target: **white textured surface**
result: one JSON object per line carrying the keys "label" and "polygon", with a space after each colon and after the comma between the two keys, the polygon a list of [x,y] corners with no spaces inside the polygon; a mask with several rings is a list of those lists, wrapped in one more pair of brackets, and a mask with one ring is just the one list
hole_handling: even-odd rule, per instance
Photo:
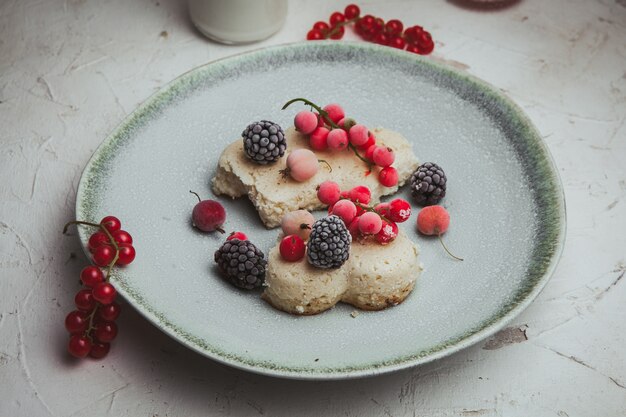
{"label": "white textured surface", "polygon": [[265,45],[301,40],[309,25],[333,12],[333,2],[291,2],[287,25],[274,37],[260,44],[237,47],[220,46],[205,40],[191,28],[183,2],[171,0],[123,2],[6,0],[0,3],[0,171],[3,179],[0,196],[0,416],[134,415],[407,416],[617,416],[626,414],[626,280],[622,278],[626,270],[626,169],[626,3],[622,0],[545,2],[524,0],[506,10],[481,12],[440,1],[363,2],[362,9],[386,18],[401,16],[404,21],[426,25],[438,42],[434,58],[447,60],[505,90],[528,114],[545,137],[562,175],[568,207],[568,235],[564,255],[555,275],[538,299],[506,330],[486,342],[429,365],[376,378],[330,383],[297,382],[267,378],[222,367],[178,345],[128,308],[123,309],[121,334],[107,360],[77,363],[66,358],[63,317],[72,307],[78,273],[84,264],[77,239],[60,236],[62,224],[73,217],[75,189],[84,163],[110,130],[149,95],[177,75],[210,60]]}

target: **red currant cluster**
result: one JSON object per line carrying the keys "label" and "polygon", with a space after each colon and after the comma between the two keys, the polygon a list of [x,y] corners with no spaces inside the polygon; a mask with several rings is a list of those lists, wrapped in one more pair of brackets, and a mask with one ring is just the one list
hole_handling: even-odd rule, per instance
{"label": "red currant cluster", "polygon": [[345,8],[344,13],[338,12],[332,13],[328,23],[321,21],[316,22],[307,34],[307,40],[340,39],[345,35],[345,26],[353,24],[355,31],[363,40],[400,49],[405,49],[409,52],[426,55],[433,51],[434,45],[431,34],[420,26],[416,25],[405,28],[401,20],[393,19],[386,22],[381,18],[370,15],[360,16],[360,10],[357,5],[351,4]]}
{"label": "red currant cluster", "polygon": [[[103,218],[99,224],[80,221],[69,222],[64,229],[64,234],[71,224],[80,224],[99,228],[100,230],[92,234],[88,243],[89,250],[92,254],[92,259],[95,264],[86,267],[81,271],[80,280],[85,287],[78,292],[75,297],[75,304],[78,309],[69,313],[65,320],[65,327],[71,336],[68,347],[69,354],[82,359],[88,355],[97,359],[102,358],[107,355],[110,349],[110,342],[117,336],[118,330],[115,321],[120,313],[120,305],[114,301],[117,294],[115,287],[108,281],[114,265],[122,266],[130,264],[134,260],[136,252],[132,244],[133,240],[129,233],[121,229],[121,221],[112,215]],[[106,274],[102,271],[101,267],[107,267]]]}
{"label": "red currant cluster", "polygon": [[309,100],[302,98],[297,98],[285,103],[283,110],[296,101],[300,101],[314,109],[317,112],[304,110],[297,113],[294,119],[294,127],[301,133],[309,136],[309,144],[312,149],[318,151],[342,151],[348,148],[353,151],[358,158],[365,162],[368,167],[367,176],[371,173],[373,164],[379,167],[378,178],[381,184],[386,187],[392,187],[398,184],[398,172],[392,165],[395,159],[395,154],[391,148],[377,145],[375,136],[371,133],[365,125],[359,124],[353,119],[346,117],[344,110],[339,104],[329,104],[322,108]]}
{"label": "red currant cluster", "polygon": [[411,205],[403,199],[395,199],[388,203],[380,203],[373,207],[369,206],[371,198],[371,192],[367,186],[358,186],[346,191],[342,191],[337,183],[330,181],[324,181],[318,188],[318,197],[321,202],[328,205],[329,214],[336,215],[342,219],[347,226],[354,239],[372,236],[382,245],[388,244],[398,236],[398,228],[397,224],[408,220],[411,214]]}

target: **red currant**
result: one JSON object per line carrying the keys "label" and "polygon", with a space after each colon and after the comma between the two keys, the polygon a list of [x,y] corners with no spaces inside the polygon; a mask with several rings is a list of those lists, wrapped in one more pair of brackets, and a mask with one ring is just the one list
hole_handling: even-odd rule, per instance
{"label": "red currant", "polygon": [[357,5],[353,4],[349,4],[344,10],[344,14],[347,19],[352,19],[357,18],[360,14],[360,9]]}
{"label": "red currant", "polygon": [[113,232],[121,229],[121,223],[119,219],[113,216],[106,216],[101,220],[100,224],[102,224],[108,231],[112,233]]}
{"label": "red currant", "polygon": [[374,36],[373,41],[373,42],[381,45],[386,45],[387,43],[387,36],[383,33],[378,33]]}
{"label": "red currant", "polygon": [[372,25],[372,28],[376,34],[381,33],[383,32],[385,27],[385,23],[383,19],[381,18],[375,18],[375,19]]}
{"label": "red currant", "polygon": [[95,359],[99,359],[103,358],[109,353],[110,349],[110,344],[108,343],[98,342],[94,342],[91,347],[90,351],[89,352],[89,356]]}
{"label": "red currant", "polygon": [[97,340],[101,342],[109,342],[115,339],[117,335],[118,331],[117,325],[113,322],[108,321],[104,321],[97,324],[94,329],[94,335]]}
{"label": "red currant", "polygon": [[243,241],[244,240],[248,240],[248,239],[247,235],[242,232],[232,232],[226,240],[238,239]]}
{"label": "red currant", "polygon": [[324,39],[324,36],[321,31],[314,29],[312,30],[310,30],[307,34],[307,40],[320,40]]}
{"label": "red currant", "polygon": [[367,150],[372,146],[376,144],[376,140],[374,136],[370,133],[367,140],[368,141],[358,147],[361,149]]}
{"label": "red currant", "polygon": [[392,19],[387,22],[385,26],[385,30],[388,35],[396,36],[401,34],[403,30],[403,25],[401,21],[396,19]]}
{"label": "red currant", "polygon": [[92,347],[91,341],[88,337],[79,335],[72,335],[69,340],[68,349],[69,353],[78,358],[82,358],[86,357],[89,353]]}
{"label": "red currant", "polygon": [[93,253],[97,247],[110,244],[109,238],[108,237],[104,232],[100,231],[98,231],[91,235],[88,242],[88,249]]}
{"label": "red currant", "polygon": [[91,266],[84,267],[81,273],[80,278],[82,282],[85,286],[92,287],[97,284],[104,281],[104,275],[99,267],[89,265]]}
{"label": "red currant", "polygon": [[381,229],[376,235],[376,240],[382,245],[388,244],[396,238],[398,234],[398,225],[394,222],[388,222],[385,220],[383,220],[383,224]]}
{"label": "red currant", "polygon": [[408,45],[406,49],[409,52],[417,54],[420,54],[420,49],[418,46],[414,45]]}
{"label": "red currant", "polygon": [[95,249],[92,255],[93,262],[100,267],[104,267],[110,264],[113,260],[115,256],[115,249],[110,246],[106,245],[104,246],[100,246]]}
{"label": "red currant", "polygon": [[136,252],[133,246],[129,244],[119,244],[119,253],[118,258],[115,264],[123,266],[130,264],[134,259],[136,255]]}
{"label": "red currant", "polygon": [[394,167],[389,166],[383,168],[379,173],[379,181],[383,186],[388,187],[392,187],[398,184],[399,179],[399,175],[397,171]]}
{"label": "red currant", "polygon": [[345,22],[346,18],[345,17],[342,13],[338,12],[335,12],[331,14],[330,19],[330,26],[334,27],[341,23]]}
{"label": "red currant", "polygon": [[120,244],[124,243],[128,244],[132,244],[133,242],[132,236],[127,232],[123,230],[120,230],[113,232],[112,235],[116,243]]}
{"label": "red currant", "polygon": [[114,300],[117,294],[117,292],[113,285],[107,282],[97,284],[92,291],[94,299],[102,304],[106,305],[111,304]]}
{"label": "red currant", "polygon": [[282,239],[279,247],[280,253],[283,259],[290,262],[300,261],[305,255],[305,244],[303,239],[297,235],[288,235]]}
{"label": "red currant", "polygon": [[402,38],[398,36],[393,36],[389,41],[389,46],[399,49],[404,49],[404,48],[406,45],[406,43],[403,38]]}
{"label": "red currant", "polygon": [[344,36],[345,32],[345,30],[344,26],[339,26],[341,27],[334,27],[331,31],[330,38],[336,40],[340,39]]}
{"label": "red currant", "polygon": [[82,289],[77,293],[75,297],[75,301],[76,307],[80,310],[84,312],[89,312],[93,310],[96,306],[96,302],[93,297],[91,289]]}
{"label": "red currant", "polygon": [[319,21],[313,25],[313,30],[316,30],[322,33],[323,34],[327,33],[329,31],[330,27],[327,22]]}
{"label": "red currant", "polygon": [[402,222],[407,221],[411,214],[411,207],[409,203],[405,200],[397,198],[393,200],[389,203],[389,207],[388,218],[395,222]]}
{"label": "red currant", "polygon": [[423,55],[426,55],[432,52],[434,48],[434,43],[431,39],[423,44],[420,45],[420,51],[419,53]]}
{"label": "red currant", "polygon": [[76,310],[69,313],[66,317],[65,322],[65,326],[68,332],[72,334],[77,334],[82,333],[87,330],[89,324],[89,320],[88,316],[85,312]]}
{"label": "red currant", "polygon": [[115,321],[119,317],[121,310],[120,306],[117,302],[113,302],[110,304],[98,307],[97,317],[105,321]]}

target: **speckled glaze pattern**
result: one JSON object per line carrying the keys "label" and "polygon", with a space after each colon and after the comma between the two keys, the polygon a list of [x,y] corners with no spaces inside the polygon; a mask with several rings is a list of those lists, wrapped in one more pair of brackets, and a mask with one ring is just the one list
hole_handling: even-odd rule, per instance
{"label": "speckled glaze pattern", "polygon": [[[136,238],[137,260],[112,278],[122,295],[159,328],[198,352],[226,364],[259,373],[301,379],[338,379],[380,374],[424,363],[450,354],[493,334],[530,304],[551,276],[562,250],[565,232],[565,204],[559,177],[543,140],[519,108],[502,94],[480,80],[415,55],[374,45],[342,42],[316,42],[279,46],[220,60],[186,73],[147,100],[104,141],[86,166],[77,193],[77,218],[96,222],[105,214],[116,214]],[[418,159],[440,163],[448,177],[448,192],[442,203],[451,213],[452,224],[445,238],[452,249],[466,260],[460,263],[447,257],[437,241],[417,236],[414,217],[400,226],[421,246],[425,270],[414,291],[401,306],[351,317],[349,306],[340,306],[319,316],[295,317],[272,309],[255,293],[240,292],[219,277],[211,259],[224,236],[199,234],[191,227],[189,217],[195,201],[189,189],[213,199],[209,185],[220,153],[252,121],[268,118],[288,128],[297,109],[279,110],[288,99],[304,96],[321,103],[340,102],[350,115],[369,126],[384,126],[403,133],[413,144]],[[228,213],[226,231],[243,230],[265,253],[274,245],[278,231],[264,229],[248,199],[223,202]],[[398,195],[411,201],[410,190],[405,186]],[[89,232],[81,229],[80,238],[85,248]]]}

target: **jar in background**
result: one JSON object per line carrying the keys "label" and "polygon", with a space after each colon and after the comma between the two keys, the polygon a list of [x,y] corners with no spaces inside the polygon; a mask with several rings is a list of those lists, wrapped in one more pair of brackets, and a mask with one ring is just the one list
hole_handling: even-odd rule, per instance
{"label": "jar in background", "polygon": [[189,0],[189,10],[191,19],[195,26],[206,36],[216,41],[227,44],[235,44],[259,41],[267,38],[278,31],[284,23],[287,12],[287,0]]}

